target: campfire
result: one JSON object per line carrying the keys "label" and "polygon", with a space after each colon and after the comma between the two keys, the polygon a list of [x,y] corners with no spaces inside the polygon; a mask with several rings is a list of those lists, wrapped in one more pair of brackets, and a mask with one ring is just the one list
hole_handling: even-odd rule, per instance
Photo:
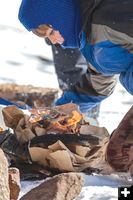
{"label": "campfire", "polygon": [[[43,167],[43,169],[55,170],[55,169],[61,172],[76,171],[82,171],[85,169],[99,168],[100,167],[94,164],[97,156],[99,160],[99,154],[102,154],[109,137],[109,135],[106,129],[93,126],[86,122],[83,116],[78,109],[77,105],[71,103],[63,105],[54,107],[48,107],[36,109],[32,109],[25,112],[19,109],[15,106],[8,106],[2,109],[5,125],[13,131],[2,131],[4,136],[1,138],[4,138],[2,144],[1,142],[1,147],[6,154],[8,154],[11,160],[15,158],[16,163],[16,159],[24,163],[37,164]],[[105,137],[107,139],[104,141]],[[103,148],[101,151],[101,147]]]}
{"label": "campfire", "polygon": [[31,114],[29,121],[33,124],[38,123],[44,128],[47,130],[47,133],[51,132],[51,131],[55,133],[57,132],[60,133],[66,133],[64,134],[71,133],[79,133],[79,130],[78,130],[81,124],[81,120],[83,124],[83,116],[76,110],[74,110],[70,113],[66,113],[58,110],[58,108],[54,109],[36,110],[30,110]]}

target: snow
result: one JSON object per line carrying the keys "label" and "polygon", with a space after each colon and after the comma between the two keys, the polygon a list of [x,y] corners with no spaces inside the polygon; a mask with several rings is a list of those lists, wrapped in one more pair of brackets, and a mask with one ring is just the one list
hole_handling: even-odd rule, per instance
{"label": "snow", "polygon": [[[35,36],[31,33],[27,32],[19,22],[17,18],[17,14],[19,5],[22,0],[0,0],[0,46],[1,44],[0,53],[1,57],[0,64],[0,83],[4,83],[31,84],[37,86],[56,88],[58,87],[58,83],[53,64],[49,65],[48,62],[43,61],[38,58],[47,58],[51,60],[52,58],[51,48],[45,44],[44,40]],[[110,133],[115,129],[122,118],[132,105],[133,101],[133,97],[125,91],[125,90],[118,82],[115,92],[107,99],[103,102],[101,106],[99,119],[100,126],[105,126]],[[80,196],[76,199],[81,200],[114,200],[118,198],[118,186],[127,184],[120,178],[116,175],[110,176],[101,176],[97,175],[89,176],[85,175],[85,183]],[[40,181],[33,182],[25,181],[21,183],[21,196],[32,188],[41,183]]]}
{"label": "snow", "polygon": [[[131,185],[131,182],[128,182],[128,183],[118,176],[119,175],[114,174],[110,176],[94,175],[89,175],[89,176],[82,173],[82,176],[83,174],[85,180],[84,185],[80,194],[75,200],[116,200],[118,197],[118,187],[123,186],[127,186]],[[21,192],[20,197],[22,196],[33,188],[41,184],[44,180],[40,180],[42,181],[22,181],[21,186],[23,190]]]}

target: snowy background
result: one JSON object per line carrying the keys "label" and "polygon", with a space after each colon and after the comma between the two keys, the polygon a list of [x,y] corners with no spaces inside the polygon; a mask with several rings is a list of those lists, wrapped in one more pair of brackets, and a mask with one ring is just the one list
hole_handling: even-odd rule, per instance
{"label": "snowy background", "polygon": [[[17,18],[18,10],[21,0],[0,0],[0,65],[0,83],[5,83],[30,84],[37,86],[54,88],[58,88],[58,83],[53,64],[47,62],[42,58],[46,58],[52,60],[52,56],[51,47],[47,46],[42,38],[37,37],[25,30],[23,26],[20,23]],[[108,99],[103,102],[101,106],[99,119],[100,126],[105,126],[110,133],[115,129],[122,118],[132,105],[133,103],[133,97],[126,92],[118,82],[115,92]],[[118,185],[124,185],[125,183],[117,176],[107,177],[109,176],[98,176],[85,176],[85,184],[83,188],[82,192],[78,200],[116,200],[118,197]],[[22,182],[22,190],[21,195],[22,195],[35,185],[40,183]]]}

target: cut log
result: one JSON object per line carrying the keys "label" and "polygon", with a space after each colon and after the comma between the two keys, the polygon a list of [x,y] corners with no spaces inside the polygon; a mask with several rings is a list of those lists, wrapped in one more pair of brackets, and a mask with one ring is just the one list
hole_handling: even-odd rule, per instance
{"label": "cut log", "polygon": [[48,147],[50,145],[58,141],[58,140],[62,141],[65,145],[69,144],[74,145],[84,145],[82,146],[98,145],[99,143],[99,138],[96,137],[92,135],[84,135],[68,134],[47,134],[37,137],[33,138],[31,141],[30,145],[31,147],[34,146]]}
{"label": "cut log", "polygon": [[11,101],[21,103],[19,104],[23,103],[35,108],[40,107],[51,106],[51,105],[56,98],[57,98],[58,94],[59,91],[57,89],[51,88],[35,87],[31,85],[23,85],[11,84],[7,83],[9,84],[0,84],[0,97],[5,98]]}

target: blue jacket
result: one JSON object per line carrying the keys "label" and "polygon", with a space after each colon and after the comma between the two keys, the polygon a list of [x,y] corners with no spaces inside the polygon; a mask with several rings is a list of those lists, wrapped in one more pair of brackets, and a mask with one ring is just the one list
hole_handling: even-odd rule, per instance
{"label": "blue jacket", "polygon": [[81,38],[80,49],[82,53],[86,59],[89,65],[88,72],[81,79],[72,89],[71,91],[65,92],[61,99],[57,99],[57,105],[70,102],[78,103],[82,112],[85,112],[108,97],[112,93],[114,89],[116,84],[115,75],[119,75],[120,82],[131,95],[133,95],[133,25],[132,21],[133,17],[133,0],[121,0],[117,1],[113,0],[105,0],[92,12],[91,17],[91,25],[88,30],[88,26],[84,28]]}
{"label": "blue jacket", "polygon": [[[120,81],[129,93],[133,95],[133,43],[129,43],[131,41],[133,42],[133,38],[131,38],[125,35],[126,34],[121,34],[121,38],[118,38],[119,42],[119,43],[114,42],[113,39],[108,39],[99,41],[93,44],[86,42],[86,39],[84,35],[82,38],[82,42],[81,51],[82,53],[85,57],[88,62],[89,63],[99,72],[105,75],[111,75],[120,74]],[[107,27],[105,28],[111,32],[110,28]],[[116,38],[119,33],[116,32]],[[94,29],[97,29],[96,24]],[[101,29],[104,29],[105,27],[101,27]],[[132,49],[130,51],[130,49],[132,45]],[[127,48],[124,47],[127,45]],[[127,39],[129,39],[128,43]]]}

